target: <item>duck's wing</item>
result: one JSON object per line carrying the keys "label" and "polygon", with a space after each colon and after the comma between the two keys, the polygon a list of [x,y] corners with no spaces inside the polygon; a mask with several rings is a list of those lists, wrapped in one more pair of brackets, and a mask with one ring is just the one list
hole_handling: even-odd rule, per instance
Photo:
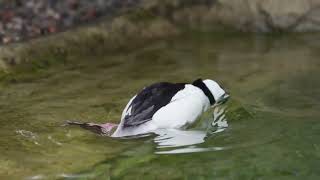
{"label": "duck's wing", "polygon": [[145,88],[132,99],[129,103],[125,109],[123,121],[123,127],[136,126],[151,120],[153,115],[161,108],[169,103],[174,95],[179,91],[185,88],[185,83],[173,83],[161,82],[152,85]]}

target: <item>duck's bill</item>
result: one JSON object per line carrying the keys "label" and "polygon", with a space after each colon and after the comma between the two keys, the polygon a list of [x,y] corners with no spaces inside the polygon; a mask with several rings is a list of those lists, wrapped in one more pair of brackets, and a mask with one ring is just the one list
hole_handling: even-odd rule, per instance
{"label": "duck's bill", "polygon": [[224,94],[217,102],[218,105],[225,104],[223,103],[227,102],[230,96],[229,94]]}

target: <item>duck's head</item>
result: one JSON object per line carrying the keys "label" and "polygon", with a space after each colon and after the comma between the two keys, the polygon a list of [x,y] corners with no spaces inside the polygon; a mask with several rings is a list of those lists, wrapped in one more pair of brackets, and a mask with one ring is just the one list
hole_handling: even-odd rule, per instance
{"label": "duck's head", "polygon": [[223,88],[216,82],[212,80],[208,79],[204,80],[203,81],[203,82],[209,90],[213,96],[214,99],[214,103],[212,103],[213,100],[210,100],[212,106],[213,105],[217,105],[225,103],[228,99],[229,98],[229,94],[227,94]]}

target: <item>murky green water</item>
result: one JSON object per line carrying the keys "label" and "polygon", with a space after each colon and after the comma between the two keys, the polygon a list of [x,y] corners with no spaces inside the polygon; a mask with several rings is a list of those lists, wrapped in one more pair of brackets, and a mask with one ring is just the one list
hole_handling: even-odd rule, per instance
{"label": "murky green water", "polygon": [[[182,37],[155,42],[135,51],[88,57],[74,55],[72,58],[79,63],[68,63],[41,71],[35,76],[13,80],[0,86],[0,179],[219,179],[320,179],[320,80],[320,46],[319,35],[298,35],[272,37],[236,35],[213,36],[207,33],[192,33]],[[134,139],[113,139],[101,137],[81,129],[64,127],[59,127],[66,119],[78,119],[84,121],[103,122],[107,121],[118,122],[122,109],[130,97],[143,87],[157,81],[191,81],[199,77],[210,78],[220,81],[230,93],[232,97],[228,103],[215,111],[226,109],[222,120],[227,121],[228,127],[207,130],[213,120],[214,109],[203,116],[199,122],[186,132],[192,138],[192,132],[204,133],[205,138],[194,144],[177,147],[162,147],[164,141],[154,136]]]}

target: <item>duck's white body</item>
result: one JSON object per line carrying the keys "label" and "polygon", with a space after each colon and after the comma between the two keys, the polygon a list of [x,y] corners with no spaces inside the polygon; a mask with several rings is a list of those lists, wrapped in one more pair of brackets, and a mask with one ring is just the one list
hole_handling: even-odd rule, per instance
{"label": "duck's white body", "polygon": [[130,105],[132,101],[136,96],[133,97],[126,106],[126,107],[123,111],[120,124],[116,130],[112,135],[112,137],[130,136],[132,135],[149,133],[154,131],[158,129],[174,129],[181,128],[189,124],[194,123],[197,118],[210,107],[210,103],[208,99],[201,89],[190,84],[187,84],[183,90],[179,91],[176,95],[172,97],[170,103],[160,109],[153,115],[152,120],[149,121],[136,127],[129,127],[123,128],[123,124],[124,118],[126,114],[130,114]]}

